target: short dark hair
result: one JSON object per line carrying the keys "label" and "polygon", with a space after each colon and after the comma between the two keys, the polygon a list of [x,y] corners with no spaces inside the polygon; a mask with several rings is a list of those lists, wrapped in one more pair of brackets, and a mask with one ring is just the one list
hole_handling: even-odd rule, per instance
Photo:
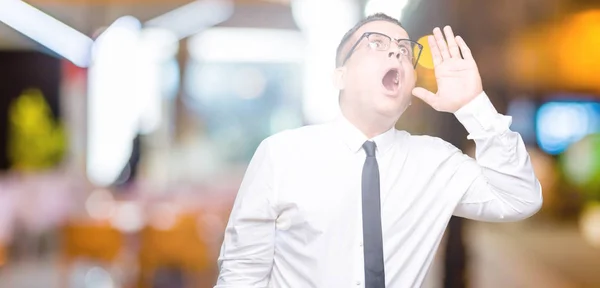
{"label": "short dark hair", "polygon": [[383,13],[377,13],[369,16],[356,23],[350,30],[346,32],[339,44],[336,53],[336,67],[341,66],[343,59],[341,54],[343,49],[346,44],[352,37],[356,32],[358,30],[363,26],[368,23],[376,21],[386,21],[395,24],[404,29],[400,21]]}

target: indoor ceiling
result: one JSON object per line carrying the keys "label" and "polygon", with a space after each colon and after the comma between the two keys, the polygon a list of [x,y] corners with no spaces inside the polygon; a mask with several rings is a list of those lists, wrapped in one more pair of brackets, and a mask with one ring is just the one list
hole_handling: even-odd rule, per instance
{"label": "indoor ceiling", "polygon": [[[121,16],[130,15],[143,22],[182,6],[191,2],[190,0],[27,0],[26,2],[66,24],[87,35],[91,36],[100,28],[107,26]],[[234,0],[235,6],[235,12],[231,19],[222,24],[230,26],[266,27],[296,29],[289,6],[289,0]],[[0,22],[0,49],[31,49],[39,45],[10,27]],[[260,16],[264,14],[273,15],[272,17]]]}
{"label": "indoor ceiling", "polygon": [[[496,87],[501,90],[512,90],[506,83],[514,83],[516,89],[523,89],[513,77],[520,77],[507,59],[513,57],[508,46],[525,33],[533,33],[531,37],[550,37],[535,33],[536,27],[558,24],[564,16],[578,11],[600,6],[598,0],[531,0],[521,1],[437,0],[407,0],[409,4],[404,11],[402,21],[411,36],[417,38],[430,33],[432,28],[449,24],[462,36],[466,39],[476,58],[487,87]],[[122,16],[131,15],[143,22],[191,2],[190,0],[28,0],[27,2],[83,33],[91,36],[100,28],[110,25],[113,21]],[[297,29],[289,4],[290,0],[235,0],[235,9],[232,17],[219,26]],[[30,49],[39,45],[0,22],[0,49]],[[533,91],[547,86],[542,84],[532,86]],[[362,6],[368,0],[346,0],[357,1]],[[521,49],[518,42],[515,47]],[[557,41],[554,37],[549,39]]]}

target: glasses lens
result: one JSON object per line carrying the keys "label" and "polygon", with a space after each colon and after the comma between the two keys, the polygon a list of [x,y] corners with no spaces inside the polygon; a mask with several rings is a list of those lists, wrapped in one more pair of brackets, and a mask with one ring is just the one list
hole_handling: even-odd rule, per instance
{"label": "glasses lens", "polygon": [[406,53],[405,55],[410,59],[411,59],[413,65],[416,65],[419,59],[422,48],[419,44],[413,41],[409,40],[401,40],[399,43],[399,48],[401,53]]}
{"label": "glasses lens", "polygon": [[368,36],[369,47],[374,50],[383,51],[388,49],[390,44],[391,40],[390,38],[384,35],[378,34],[372,34]]}

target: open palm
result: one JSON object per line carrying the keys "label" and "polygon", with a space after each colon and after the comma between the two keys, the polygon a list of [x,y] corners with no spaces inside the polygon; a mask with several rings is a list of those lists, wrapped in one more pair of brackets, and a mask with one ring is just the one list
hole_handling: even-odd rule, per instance
{"label": "open palm", "polygon": [[436,94],[421,87],[418,87],[413,90],[413,94],[424,101],[438,111],[449,112],[453,113],[468,103],[483,91],[481,78],[476,63],[471,54],[470,50],[464,41],[460,36],[454,36],[451,27],[447,25],[444,29],[446,37],[446,41],[440,29],[436,27],[433,31],[433,36],[428,37],[434,64],[434,69],[437,82],[438,90]]}

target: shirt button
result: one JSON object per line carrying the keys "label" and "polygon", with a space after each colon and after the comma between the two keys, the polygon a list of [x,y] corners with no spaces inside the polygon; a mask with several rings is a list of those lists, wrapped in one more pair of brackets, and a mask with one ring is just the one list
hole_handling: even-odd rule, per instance
{"label": "shirt button", "polygon": [[359,245],[361,247],[363,247],[363,242],[360,242]]}
{"label": "shirt button", "polygon": [[361,285],[361,281],[356,281],[356,285],[358,286]]}

